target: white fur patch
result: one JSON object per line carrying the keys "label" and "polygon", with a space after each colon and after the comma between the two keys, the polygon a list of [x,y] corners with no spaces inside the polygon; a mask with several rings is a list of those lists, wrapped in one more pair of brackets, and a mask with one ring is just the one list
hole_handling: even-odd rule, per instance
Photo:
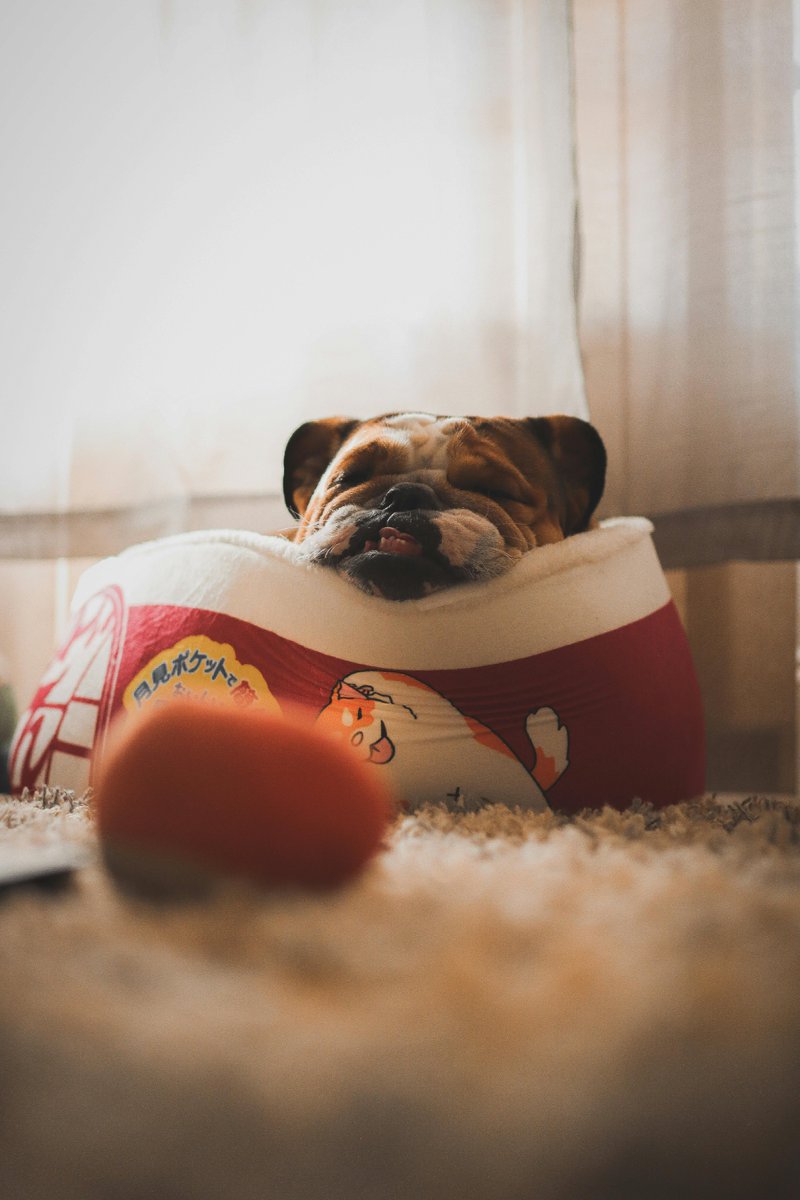
{"label": "white fur patch", "polygon": [[473,578],[491,578],[507,570],[511,562],[519,556],[519,552],[510,551],[506,546],[498,529],[488,520],[473,512],[459,509],[446,511],[433,517],[441,538],[439,549],[452,566],[467,570]]}
{"label": "white fur patch", "polygon": [[[389,418],[378,427],[378,435],[381,440],[390,442],[405,451],[406,460],[402,475],[418,482],[443,482],[446,477],[448,443],[455,432],[465,424],[462,417],[439,418],[426,414],[411,413]],[[355,432],[335,456],[323,474],[314,493],[324,495],[328,492],[332,480],[339,472],[342,459],[356,448],[374,441],[376,437],[375,427],[367,427]],[[431,472],[427,479],[422,477],[421,472]]]}
{"label": "white fur patch", "polygon": [[447,463],[447,446],[454,432],[464,425],[464,419],[459,417],[437,418],[427,414],[410,413],[388,418],[384,423],[385,428],[403,435],[398,439],[407,450],[409,455],[408,467],[409,471],[434,470],[445,471]]}

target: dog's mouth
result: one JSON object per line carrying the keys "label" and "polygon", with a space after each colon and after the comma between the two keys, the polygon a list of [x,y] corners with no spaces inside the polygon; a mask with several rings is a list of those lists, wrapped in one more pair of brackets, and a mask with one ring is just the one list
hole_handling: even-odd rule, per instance
{"label": "dog's mouth", "polygon": [[308,536],[298,548],[306,561],[333,568],[362,591],[391,600],[418,599],[437,591],[470,581],[492,578],[507,569],[513,558],[496,527],[482,517],[466,510],[388,512],[380,509],[364,510],[348,505],[338,510],[331,521]]}
{"label": "dog's mouth", "polygon": [[407,557],[416,557],[422,555],[423,551],[421,542],[411,534],[399,530],[393,526],[386,526],[378,531],[378,539],[367,538],[364,543],[362,551],[367,553],[372,552],[400,555]]}
{"label": "dog's mouth", "polygon": [[443,587],[451,586],[463,578],[463,574],[453,568],[439,550],[440,535],[435,523],[422,513],[393,516],[390,523],[379,520],[357,530],[336,565],[338,570],[364,591],[393,600],[399,600],[419,598]]}

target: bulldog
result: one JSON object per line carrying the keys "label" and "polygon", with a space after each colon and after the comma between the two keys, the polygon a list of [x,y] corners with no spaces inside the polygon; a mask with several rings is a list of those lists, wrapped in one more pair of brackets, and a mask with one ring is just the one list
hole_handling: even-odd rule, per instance
{"label": "bulldog", "polygon": [[558,416],[521,419],[442,416],[420,413],[388,414],[364,421],[339,417],[306,422],[289,439],[284,458],[284,494],[287,506],[300,523],[293,536],[302,560],[331,567],[363,591],[395,601],[416,598],[465,582],[488,580],[501,574],[532,548],[559,541],[587,529],[605,486],[606,453],[601,438],[591,425],[577,418]]}

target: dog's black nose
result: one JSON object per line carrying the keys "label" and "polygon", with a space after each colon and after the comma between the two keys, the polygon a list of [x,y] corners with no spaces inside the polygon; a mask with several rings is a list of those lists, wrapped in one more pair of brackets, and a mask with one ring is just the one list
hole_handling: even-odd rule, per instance
{"label": "dog's black nose", "polygon": [[440,510],[442,506],[433,489],[426,484],[410,482],[403,482],[395,485],[389,489],[385,495],[380,508],[388,513],[398,513],[422,510]]}

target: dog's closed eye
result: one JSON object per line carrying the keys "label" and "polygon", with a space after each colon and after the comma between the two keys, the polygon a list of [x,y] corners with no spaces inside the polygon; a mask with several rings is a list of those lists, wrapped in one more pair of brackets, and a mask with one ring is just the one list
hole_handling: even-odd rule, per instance
{"label": "dog's closed eye", "polygon": [[483,486],[472,483],[467,490],[499,503],[514,502],[519,499],[508,491],[488,485]]}
{"label": "dog's closed eye", "polygon": [[355,466],[344,470],[334,477],[332,481],[333,485],[341,489],[356,487],[368,481],[371,476],[371,471],[365,466]]}
{"label": "dog's closed eye", "polygon": [[482,496],[499,503],[519,502],[521,498],[520,488],[511,477],[506,474],[488,470],[478,470],[459,474],[452,481],[455,487],[473,494]]}

